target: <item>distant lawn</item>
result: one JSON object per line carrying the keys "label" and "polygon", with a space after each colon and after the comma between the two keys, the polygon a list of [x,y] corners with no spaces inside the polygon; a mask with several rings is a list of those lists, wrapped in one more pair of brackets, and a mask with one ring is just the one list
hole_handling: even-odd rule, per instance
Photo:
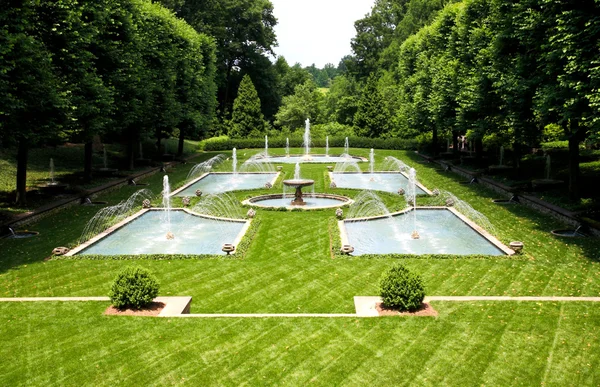
{"label": "distant lawn", "polygon": [[[108,303],[0,304],[0,330],[4,344],[0,356],[8,360],[0,373],[2,385],[55,383],[64,385],[99,384],[174,384],[189,381],[195,384],[262,384],[375,385],[380,384],[485,385],[598,385],[600,310],[595,303],[442,303],[434,303],[440,314],[439,318],[323,319],[237,319],[199,320],[111,317],[101,315]],[[354,295],[377,295],[380,274],[400,258],[332,257],[330,246],[337,233],[329,227],[335,211],[287,212],[258,210],[259,230],[244,259],[222,257],[199,260],[136,260],[138,264],[151,270],[161,282],[161,295],[193,295],[192,312],[199,313],[352,313]],[[382,168],[385,156],[392,155],[415,167],[420,181],[430,189],[437,188],[450,191],[488,217],[502,243],[520,239],[526,244],[523,256],[437,259],[405,258],[401,261],[424,277],[427,295],[524,295],[599,296],[600,290],[600,242],[597,238],[563,239],[551,235],[548,231],[565,226],[552,218],[522,206],[500,206],[491,202],[497,195],[481,186],[458,184],[464,178],[434,169],[435,165],[423,164],[415,153],[375,150],[376,170]],[[80,206],[69,208],[28,227],[42,234],[29,240],[0,240],[0,297],[33,296],[105,296],[116,273],[130,261],[44,260],[54,247],[75,244],[87,222],[100,208]],[[356,197],[358,191],[330,189],[325,164],[301,165],[301,176],[315,180],[315,192],[334,192]],[[294,165],[288,164],[274,188],[232,193],[238,200],[263,193],[282,192],[281,180],[293,174]],[[98,198],[115,205],[141,187],[127,186]],[[192,163],[167,171],[173,189],[182,185]],[[146,179],[158,202],[162,184],[162,173]],[[386,203],[393,208],[405,206],[404,197],[382,193]],[[240,162],[261,150],[238,151]],[[350,154],[368,156],[368,149],[351,149]],[[231,170],[231,161],[226,161],[216,170]],[[269,149],[272,154],[284,154],[284,149]],[[199,162],[218,153],[204,153]],[[418,204],[426,204],[432,200],[420,198]]]}
{"label": "distant lawn", "polygon": [[[29,153],[27,177],[28,190],[31,190],[50,181],[50,159],[53,159],[55,170],[55,181],[69,184],[72,190],[87,189],[103,184],[115,178],[96,176],[91,183],[84,183],[82,178],[84,151],[83,144],[68,144],[54,147],[44,147],[31,149]],[[24,208],[15,207],[12,201],[14,197],[13,193],[16,188],[16,149],[1,149],[0,154],[0,210],[9,215],[32,210],[53,200],[42,195],[28,195],[28,205]],[[134,171],[124,171],[124,152],[120,144],[106,144],[107,154],[107,167],[121,170],[125,175]],[[167,153],[177,153],[178,139],[162,140]],[[196,152],[200,142],[185,140],[184,154],[191,154]],[[144,143],[144,157],[150,157],[155,156],[154,145],[150,143]],[[93,158],[93,165],[101,168],[104,164],[102,152],[95,152]]]}

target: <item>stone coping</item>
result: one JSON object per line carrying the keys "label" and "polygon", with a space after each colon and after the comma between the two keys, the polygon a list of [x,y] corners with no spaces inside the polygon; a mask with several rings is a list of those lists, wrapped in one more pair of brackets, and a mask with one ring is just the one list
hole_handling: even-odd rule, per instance
{"label": "stone coping", "polygon": [[[515,254],[514,250],[510,249],[484,229],[476,224],[453,207],[424,206],[415,208],[417,211],[422,209],[429,210],[447,210],[451,212],[471,228],[507,255],[511,256]],[[357,222],[368,221],[387,218],[400,215],[404,215],[413,210],[413,208],[408,208],[403,210],[386,215],[372,216],[374,217],[355,218],[347,219],[338,221],[342,246],[350,244],[349,243],[347,232],[345,225],[346,222],[350,223]]]}
{"label": "stone coping", "polygon": [[[149,208],[147,209],[143,209],[125,219],[113,226],[98,234],[87,241],[67,252],[64,256],[73,256],[89,247],[104,238],[140,217],[150,211],[164,211],[164,208]],[[238,245],[250,226],[251,220],[241,219],[233,219],[200,214],[194,212],[186,208],[172,208],[171,211],[182,211],[190,215],[203,218],[220,221],[240,223],[245,223],[245,224],[233,243],[235,249]],[[230,253],[234,254],[235,250]]]}
{"label": "stone coping", "polygon": [[[328,174],[331,182],[334,182],[333,174],[363,174],[367,175],[371,172],[356,172],[352,171],[348,172],[341,172],[329,171]],[[409,176],[405,172],[399,171],[374,171],[373,174],[399,174],[403,176],[408,180],[410,180]],[[427,195],[432,196],[433,194],[429,189],[419,182],[417,181],[415,185],[425,192]],[[361,189],[359,188],[344,188],[347,189]]]}
{"label": "stone coping", "polygon": [[[185,184],[181,187],[171,193],[170,196],[176,196],[180,192],[186,189],[192,185],[212,174],[215,175],[233,175],[233,172],[207,172]],[[237,172],[236,175],[253,174],[275,174],[275,176],[270,182],[271,186],[273,186],[279,177],[281,172],[277,171],[272,172]]]}
{"label": "stone coping", "polygon": [[[350,205],[354,203],[353,199],[344,196],[332,194],[318,193],[313,194],[309,193],[303,194],[303,198],[327,198],[336,199],[340,201],[339,205],[313,207],[307,208],[304,206],[293,206],[289,205],[284,207],[290,210],[298,208],[307,211],[328,209],[341,207],[345,205]],[[254,206],[252,207],[275,209],[283,207],[284,206],[276,206],[262,205],[254,202],[257,201],[271,199],[287,198],[294,199],[294,194],[285,194],[269,194],[252,197],[243,201],[241,205]]]}

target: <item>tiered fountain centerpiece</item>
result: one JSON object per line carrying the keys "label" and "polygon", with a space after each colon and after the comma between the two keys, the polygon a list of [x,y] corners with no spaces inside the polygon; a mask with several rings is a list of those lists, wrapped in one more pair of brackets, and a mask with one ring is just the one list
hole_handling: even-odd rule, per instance
{"label": "tiered fountain centerpiece", "polygon": [[307,204],[303,201],[302,192],[302,187],[311,186],[314,184],[314,180],[308,179],[289,179],[283,181],[283,185],[290,187],[295,188],[295,193],[294,198],[291,203],[293,205],[298,206]]}

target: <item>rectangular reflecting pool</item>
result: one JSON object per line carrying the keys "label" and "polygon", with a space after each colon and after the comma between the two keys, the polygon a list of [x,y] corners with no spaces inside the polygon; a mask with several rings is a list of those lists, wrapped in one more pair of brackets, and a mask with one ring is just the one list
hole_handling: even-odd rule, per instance
{"label": "rectangular reflecting pool", "polygon": [[209,173],[195,180],[181,188],[173,192],[173,195],[182,197],[189,196],[195,196],[195,192],[199,189],[205,194],[216,194],[229,191],[255,189],[264,187],[266,183],[274,184],[279,173]]}
{"label": "rectangular reflecting pool", "polygon": [[[350,219],[340,223],[343,244],[348,244],[355,248],[353,255],[374,254],[413,254],[417,255],[432,254],[471,255],[489,255],[498,256],[514,253],[483,230],[477,231],[462,219],[461,215],[452,210],[444,208],[429,208],[427,209],[417,209],[415,218],[413,210],[392,216],[356,221]],[[416,228],[421,238],[412,240],[411,235]]]}
{"label": "rectangular reflecting pool", "polygon": [[[169,254],[195,255],[204,254],[224,254],[221,250],[223,243],[237,244],[247,227],[247,221],[227,221],[199,216],[190,213],[183,210],[171,210],[170,215],[170,228],[166,220],[166,210],[152,210],[146,212],[90,244],[74,254],[79,255],[126,255]],[[166,236],[169,231],[174,235],[174,239],[168,240]]]}
{"label": "rectangular reflecting pool", "polygon": [[[331,180],[335,183],[338,188],[348,188],[366,190],[376,190],[395,193],[401,188],[408,192],[408,178],[400,172],[386,172],[362,173],[348,172],[344,173],[332,172],[330,175]],[[427,194],[428,192],[422,186],[416,185],[417,194]]]}

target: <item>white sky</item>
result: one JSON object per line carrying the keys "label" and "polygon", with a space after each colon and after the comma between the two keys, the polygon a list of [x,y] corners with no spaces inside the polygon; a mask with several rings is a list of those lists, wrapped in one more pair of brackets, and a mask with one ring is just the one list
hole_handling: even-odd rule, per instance
{"label": "white sky", "polygon": [[271,0],[274,7],[274,14],[278,21],[275,30],[277,35],[278,45],[274,50],[277,55],[283,55],[291,67],[298,61],[304,67],[314,64],[321,69],[326,63],[333,63],[336,67],[342,57],[351,53],[350,41],[355,35],[354,22],[369,13],[375,0]]}

